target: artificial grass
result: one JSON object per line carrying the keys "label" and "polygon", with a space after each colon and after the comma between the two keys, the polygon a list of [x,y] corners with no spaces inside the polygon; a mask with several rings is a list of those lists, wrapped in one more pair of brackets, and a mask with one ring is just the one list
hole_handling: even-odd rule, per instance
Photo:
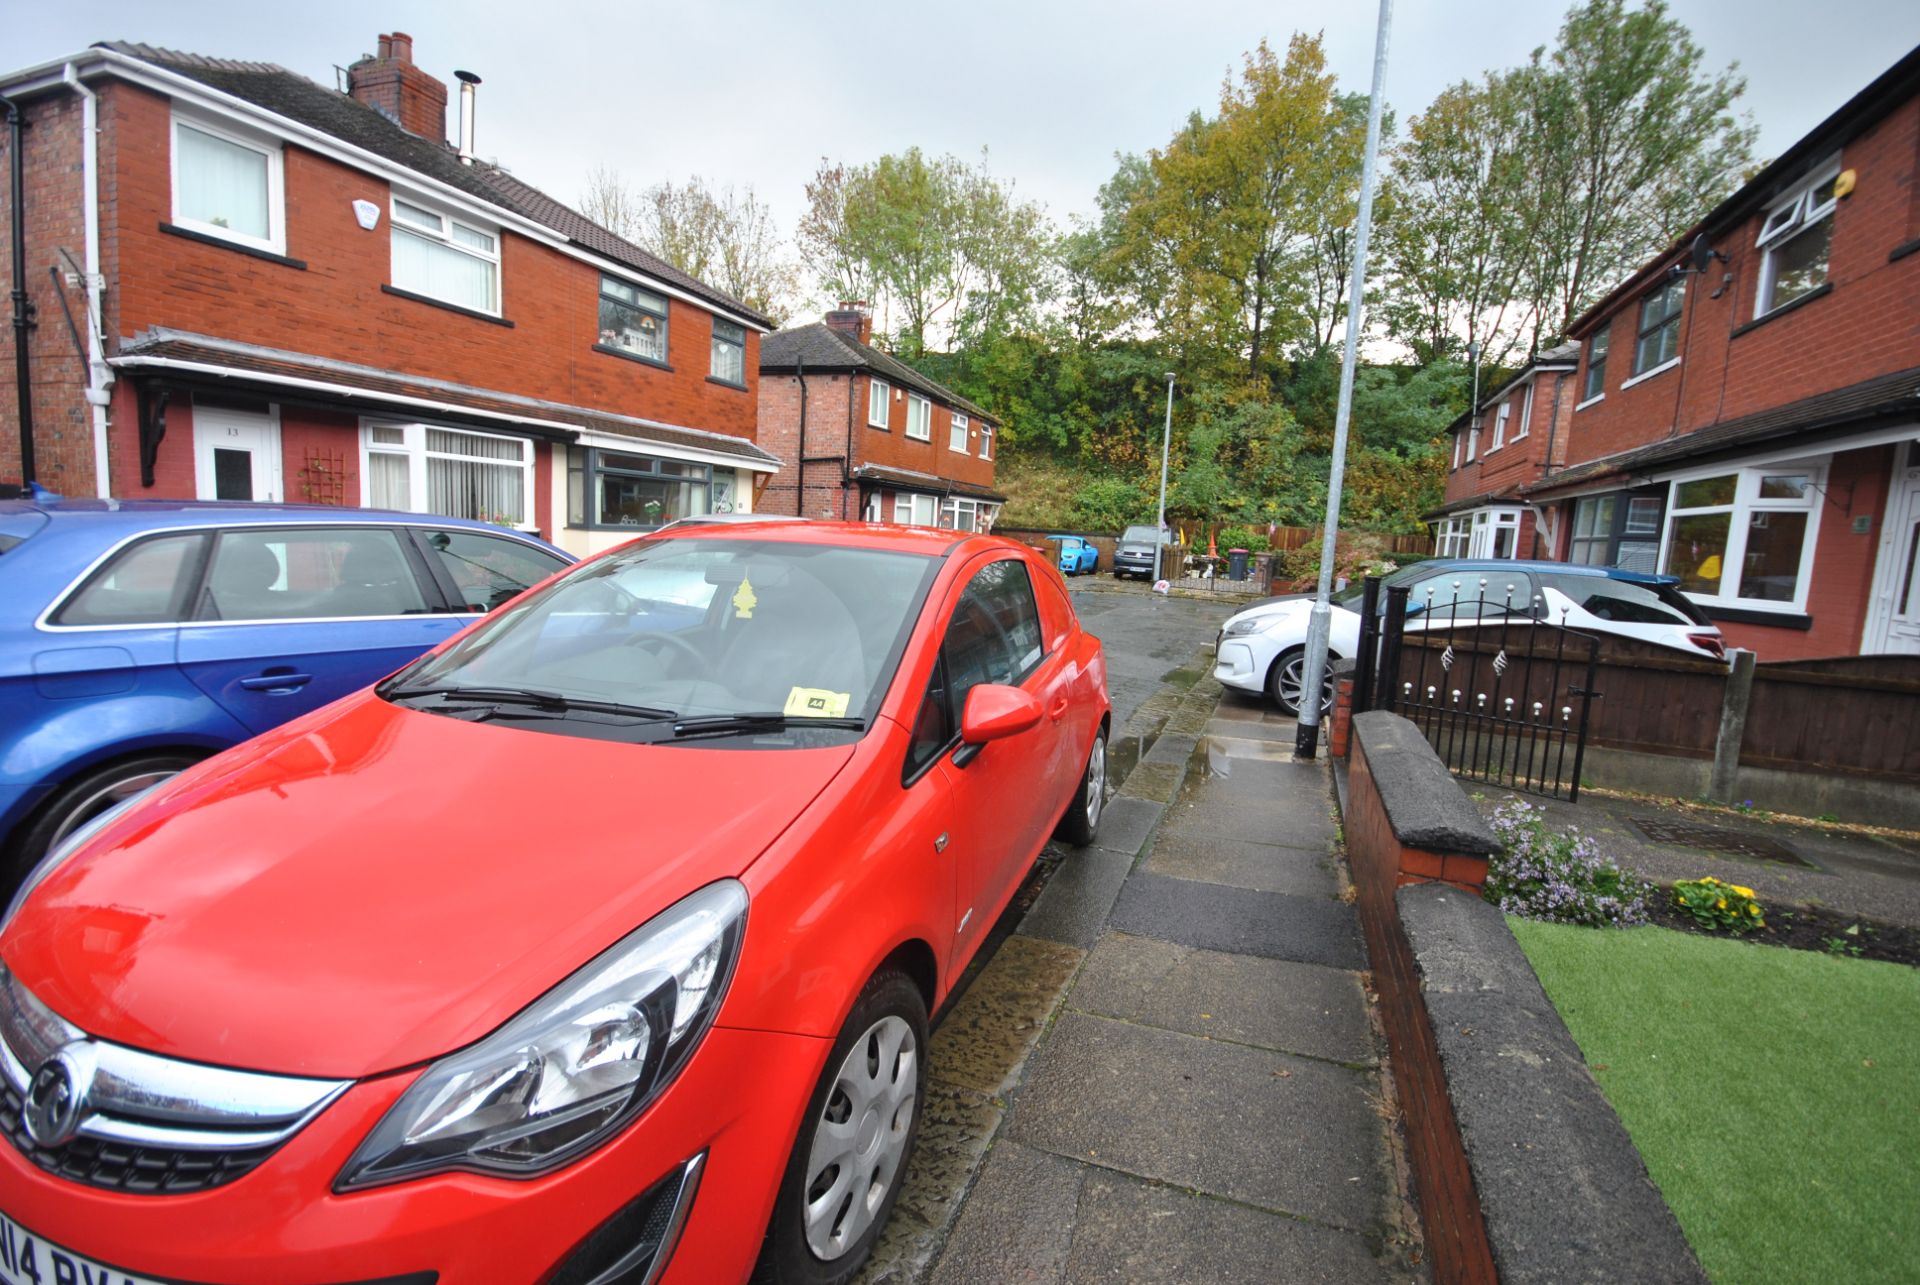
{"label": "artificial grass", "polygon": [[1610,931],[1509,918],[1516,936],[1712,1280],[1719,1285],[1753,1281],[1912,1281],[1920,1276],[1920,969],[1650,928]]}

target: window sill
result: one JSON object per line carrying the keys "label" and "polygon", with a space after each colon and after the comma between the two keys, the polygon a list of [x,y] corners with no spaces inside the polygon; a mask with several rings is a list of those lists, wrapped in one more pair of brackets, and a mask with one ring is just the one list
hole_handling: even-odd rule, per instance
{"label": "window sill", "polygon": [[1634,376],[1621,383],[1621,389],[1625,390],[1645,381],[1652,379],[1677,367],[1681,364],[1681,357],[1676,357],[1666,362]]}
{"label": "window sill", "polygon": [[706,382],[718,385],[723,387],[740,391],[750,391],[747,384],[710,375],[706,378]]}
{"label": "window sill", "polygon": [[381,291],[390,295],[444,310],[492,324],[509,328],[516,327],[513,321],[488,313],[392,286],[388,284],[382,284]]}
{"label": "window sill", "polygon": [[868,420],[867,427],[875,431],[887,432],[891,431],[890,426],[885,424],[878,424]]}
{"label": "window sill", "polygon": [[1573,410],[1577,412],[1586,409],[1599,403],[1605,400],[1604,392],[1578,403],[1574,406]]}
{"label": "window sill", "polygon": [[304,271],[309,267],[304,260],[289,257],[263,248],[162,221],[157,225],[160,232],[199,243],[236,252],[268,262]]}
{"label": "window sill", "polygon": [[1831,293],[1833,288],[1833,282],[1829,281],[1735,328],[1729,338],[1735,338]]}
{"label": "window sill", "polygon": [[1812,616],[1792,609],[1772,610],[1750,607],[1725,606],[1699,601],[1696,597],[1695,601],[1711,620],[1805,631],[1811,630]]}
{"label": "window sill", "polygon": [[609,345],[596,343],[592,345],[593,352],[615,357],[671,373],[675,370],[670,364]]}
{"label": "window sill", "polygon": [[1920,252],[1920,238],[1916,238],[1894,248],[1889,254],[1888,262],[1896,262],[1910,255]]}
{"label": "window sill", "polygon": [[905,434],[906,440],[924,443],[931,443],[931,436],[919,436],[909,433]]}

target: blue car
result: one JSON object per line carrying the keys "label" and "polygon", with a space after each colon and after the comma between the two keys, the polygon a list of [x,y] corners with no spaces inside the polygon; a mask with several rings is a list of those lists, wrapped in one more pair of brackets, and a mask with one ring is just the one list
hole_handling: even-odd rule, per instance
{"label": "blue car", "polygon": [[376,681],[574,559],[535,537],[472,521],[360,509],[242,503],[68,500],[41,493],[35,499],[0,502],[0,885],[11,886],[49,849],[92,817],[203,758]]}
{"label": "blue car", "polygon": [[1062,574],[1066,576],[1097,571],[1099,558],[1097,545],[1085,538],[1071,535],[1050,535],[1047,540],[1057,545],[1057,564]]}

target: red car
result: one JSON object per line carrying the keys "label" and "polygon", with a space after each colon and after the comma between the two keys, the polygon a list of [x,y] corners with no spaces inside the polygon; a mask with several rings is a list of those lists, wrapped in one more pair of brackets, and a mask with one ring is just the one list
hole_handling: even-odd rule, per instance
{"label": "red car", "polygon": [[993,537],[878,526],[811,523],[690,529],[641,540],[556,576],[389,679],[194,767],[73,837],[33,873],[0,933],[0,1280],[233,1283],[620,1282],[843,1281],[860,1266],[898,1196],[924,1096],[929,1013],[937,1010],[1050,835],[1090,842],[1103,805],[1109,713],[1101,645],[1081,629],[1056,570],[1031,550]]}

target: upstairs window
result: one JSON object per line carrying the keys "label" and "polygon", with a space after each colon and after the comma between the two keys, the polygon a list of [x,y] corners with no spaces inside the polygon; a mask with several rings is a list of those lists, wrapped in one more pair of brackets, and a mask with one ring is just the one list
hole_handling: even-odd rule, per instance
{"label": "upstairs window", "polygon": [[1467,434],[1466,461],[1471,463],[1477,458],[1479,441],[1480,425],[1477,417],[1469,427]]}
{"label": "upstairs window", "polygon": [[991,423],[983,421],[980,427],[980,441],[979,458],[991,461],[993,457],[993,447],[995,432],[995,428]]}
{"label": "upstairs window", "polygon": [[1763,252],[1754,316],[1760,316],[1803,296],[1827,282],[1836,197],[1834,189],[1840,168],[1836,160],[1769,210],[1756,242]]}
{"label": "upstairs window", "polygon": [[714,318],[712,335],[710,374],[713,379],[738,386],[745,387],[745,327]]}
{"label": "upstairs window", "polygon": [[873,378],[868,385],[868,426],[883,429],[889,429],[889,421],[891,390],[887,383]]}
{"label": "upstairs window", "polygon": [[1513,436],[1516,441],[1528,436],[1534,398],[1534,391],[1535,385],[1533,381],[1529,381],[1524,392],[1522,407],[1517,425]]}
{"label": "upstairs window", "polygon": [[923,441],[931,441],[931,401],[914,393],[908,396],[908,410],[906,432],[908,438]]}
{"label": "upstairs window", "polygon": [[1604,394],[1606,363],[1611,331],[1603,328],[1591,337],[1588,344],[1587,365],[1581,401],[1588,402],[1599,399]]}
{"label": "upstairs window", "polygon": [[1497,410],[1492,444],[1489,451],[1498,449],[1505,444],[1507,426],[1511,408],[1511,399],[1503,399]]}
{"label": "upstairs window", "polygon": [[497,233],[465,224],[429,208],[395,197],[392,209],[392,283],[393,287],[464,308],[493,315],[499,315],[499,247]]}
{"label": "upstairs window", "polygon": [[1681,317],[1686,281],[1682,278],[1668,281],[1643,298],[1640,306],[1639,329],[1634,358],[1634,375],[1641,375],[1668,364],[1678,357]]}
{"label": "upstairs window", "polygon": [[600,288],[597,348],[662,366],[668,364],[668,305],[665,297],[613,277],[603,275]]}
{"label": "upstairs window", "polygon": [[176,119],[173,123],[173,222],[181,227],[279,254],[284,248],[281,154],[279,150],[209,126]]}
{"label": "upstairs window", "polygon": [[969,434],[969,422],[967,416],[956,413],[950,416],[949,447],[951,452],[964,454],[968,452]]}

